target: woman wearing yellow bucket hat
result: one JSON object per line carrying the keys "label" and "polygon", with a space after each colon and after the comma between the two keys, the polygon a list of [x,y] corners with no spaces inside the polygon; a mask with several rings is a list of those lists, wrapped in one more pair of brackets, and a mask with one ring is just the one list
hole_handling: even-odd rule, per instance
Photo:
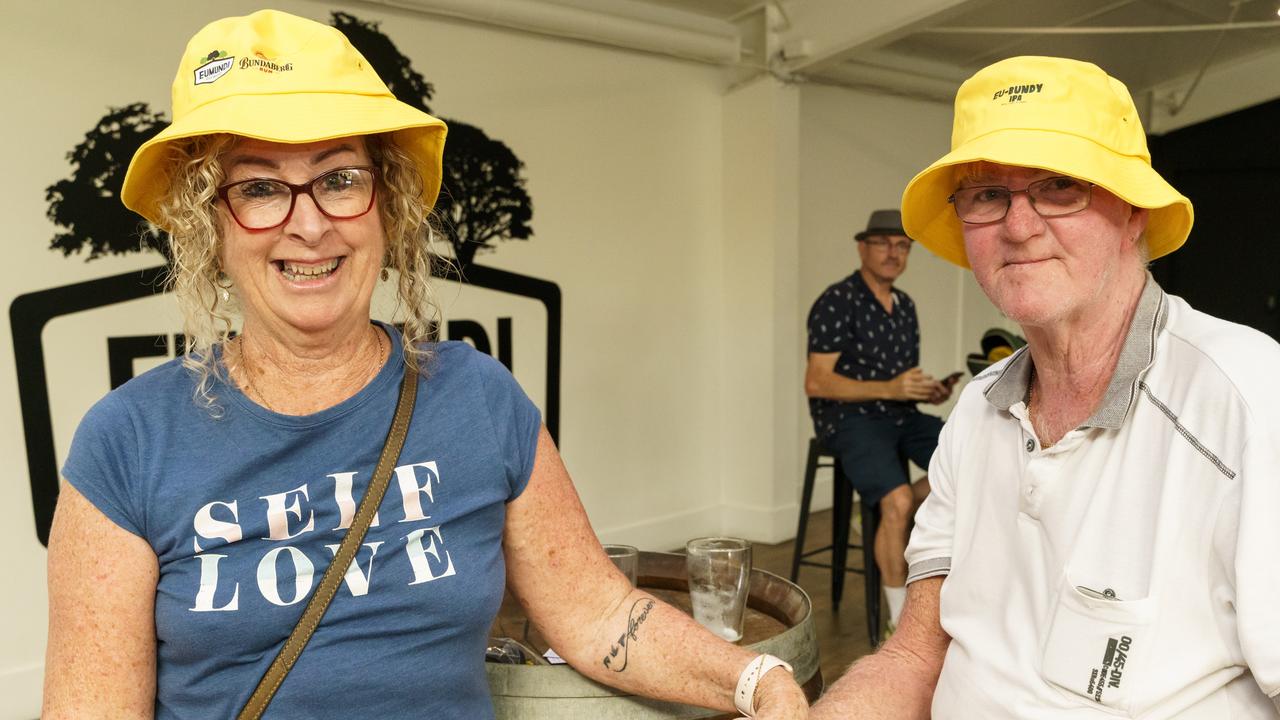
{"label": "woman wearing yellow bucket hat", "polygon": [[1162,290],[1145,270],[1148,260],[1174,251],[1185,241],[1192,225],[1192,205],[1152,169],[1141,125],[1126,87],[1093,64],[1059,58],[1017,57],[984,68],[962,85],[956,99],[952,151],[913,179],[903,194],[903,223],[911,236],[943,258],[972,269],[984,292],[1003,313],[1020,324],[1028,344],[979,375],[967,386],[944,428],[929,474],[933,491],[920,510],[907,552],[909,593],[902,623],[883,651],[854,667],[814,710],[812,717],[976,718],[1277,718],[1280,714],[1280,568],[1277,564],[1280,448],[1280,346],[1263,334],[1204,315]]}
{"label": "woman wearing yellow bucket hat", "polygon": [[[74,437],[50,542],[50,629],[43,717],[381,717],[481,718],[494,716],[483,666],[488,631],[507,585],[561,655],[587,676],[632,692],[778,720],[804,717],[808,705],[794,680],[771,660],[716,638],[686,615],[631,587],[598,543],[538,411],[503,367],[462,343],[429,342],[430,211],[440,186],[444,123],[397,101],[340,31],[274,10],[212,22],[190,41],[173,85],[174,123],[137,151],[122,190],[124,203],[170,234],[173,290],[186,315],[187,354],[112,391],[89,412]],[[369,319],[373,288],[394,273],[404,330]]]}

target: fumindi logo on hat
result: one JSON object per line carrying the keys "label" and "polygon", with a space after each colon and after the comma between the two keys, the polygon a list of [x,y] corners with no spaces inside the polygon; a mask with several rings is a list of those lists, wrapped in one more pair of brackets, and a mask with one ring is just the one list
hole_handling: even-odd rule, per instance
{"label": "fumindi logo on hat", "polygon": [[947,198],[955,191],[958,168],[979,161],[1049,170],[1099,185],[1133,206],[1150,209],[1146,237],[1152,260],[1177,249],[1187,239],[1193,220],[1192,204],[1152,169],[1144,131],[1127,87],[1094,64],[1063,58],[1028,56],[1007,59],[984,68],[961,85],[956,96],[951,151],[918,175],[906,187],[902,201],[903,222],[908,235],[944,259],[968,268],[961,224]]}
{"label": "fumindi logo on hat", "polygon": [[234,67],[235,58],[224,51],[214,50],[202,59],[203,64],[194,70],[194,83],[198,85],[212,83]]}

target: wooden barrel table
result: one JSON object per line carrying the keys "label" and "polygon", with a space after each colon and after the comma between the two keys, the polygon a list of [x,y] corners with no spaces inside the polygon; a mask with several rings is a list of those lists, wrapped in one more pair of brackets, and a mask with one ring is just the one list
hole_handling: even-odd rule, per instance
{"label": "wooden barrel table", "polygon": [[[646,720],[660,718],[736,718],[737,714],[639,698],[588,679],[566,665],[514,665],[485,663],[497,720]],[[805,591],[780,576],[753,568],[743,638],[739,643],[784,659],[793,666],[795,677],[812,703],[823,690],[811,603]],[[684,554],[640,552],[637,586],[691,615]],[[527,622],[517,604],[507,599],[491,634],[519,639],[540,654],[548,648],[544,640]]]}

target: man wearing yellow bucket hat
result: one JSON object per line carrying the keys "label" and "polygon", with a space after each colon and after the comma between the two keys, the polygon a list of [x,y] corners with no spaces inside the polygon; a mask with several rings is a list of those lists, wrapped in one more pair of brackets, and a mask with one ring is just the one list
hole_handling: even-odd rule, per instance
{"label": "man wearing yellow bucket hat", "polygon": [[1273,518],[1280,501],[1280,346],[1261,333],[1204,315],[1162,291],[1145,269],[1147,261],[1181,247],[1192,227],[1192,205],[1152,169],[1138,117],[1126,87],[1092,64],[1057,58],[1019,56],[984,68],[962,85],[956,99],[952,151],[910,181],[902,203],[906,231],[939,256],[970,269],[994,305],[1021,326],[1029,344],[970,382],[945,427],[929,472],[933,492],[921,507],[908,549],[908,598],[900,628],[880,653],[856,664],[815,708],[812,717],[975,718],[1277,718],[1280,693],[1280,525]]}
{"label": "man wearing yellow bucket hat", "polygon": [[[123,190],[123,202],[169,234],[172,288],[186,318],[187,353],[116,389],[91,409],[75,433],[49,544],[50,620],[43,717],[422,717],[472,720],[494,716],[483,664],[487,634],[507,586],[562,657],[591,678],[633,692],[776,720],[804,718],[808,704],[783,661],[727,643],[627,581],[602,551],[537,409],[498,361],[463,344],[430,341],[431,209],[440,186],[444,123],[397,101],[339,30],[268,9],[211,23],[190,41],[173,84],[174,122],[135,154]],[[381,281],[394,282],[403,327],[370,320],[371,294]]]}

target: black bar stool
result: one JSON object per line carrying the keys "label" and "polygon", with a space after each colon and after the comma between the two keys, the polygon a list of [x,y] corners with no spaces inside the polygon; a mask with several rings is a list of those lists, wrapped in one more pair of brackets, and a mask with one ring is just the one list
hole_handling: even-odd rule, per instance
{"label": "black bar stool", "polygon": [[[879,645],[881,620],[881,576],[874,554],[874,540],[880,517],[879,508],[861,502],[862,537],[861,544],[849,544],[849,529],[852,513],[854,490],[844,473],[840,459],[814,438],[810,440],[790,580],[796,582],[801,564],[832,569],[831,589],[833,609],[838,609],[843,592],[845,573],[850,572],[864,575],[866,615],[868,636],[873,647]],[[809,550],[803,550],[816,473],[819,467],[833,467],[833,521],[832,544]],[[862,550],[862,568],[851,568],[846,566],[848,549]],[[832,562],[828,564],[805,559],[812,555],[832,551]]]}

